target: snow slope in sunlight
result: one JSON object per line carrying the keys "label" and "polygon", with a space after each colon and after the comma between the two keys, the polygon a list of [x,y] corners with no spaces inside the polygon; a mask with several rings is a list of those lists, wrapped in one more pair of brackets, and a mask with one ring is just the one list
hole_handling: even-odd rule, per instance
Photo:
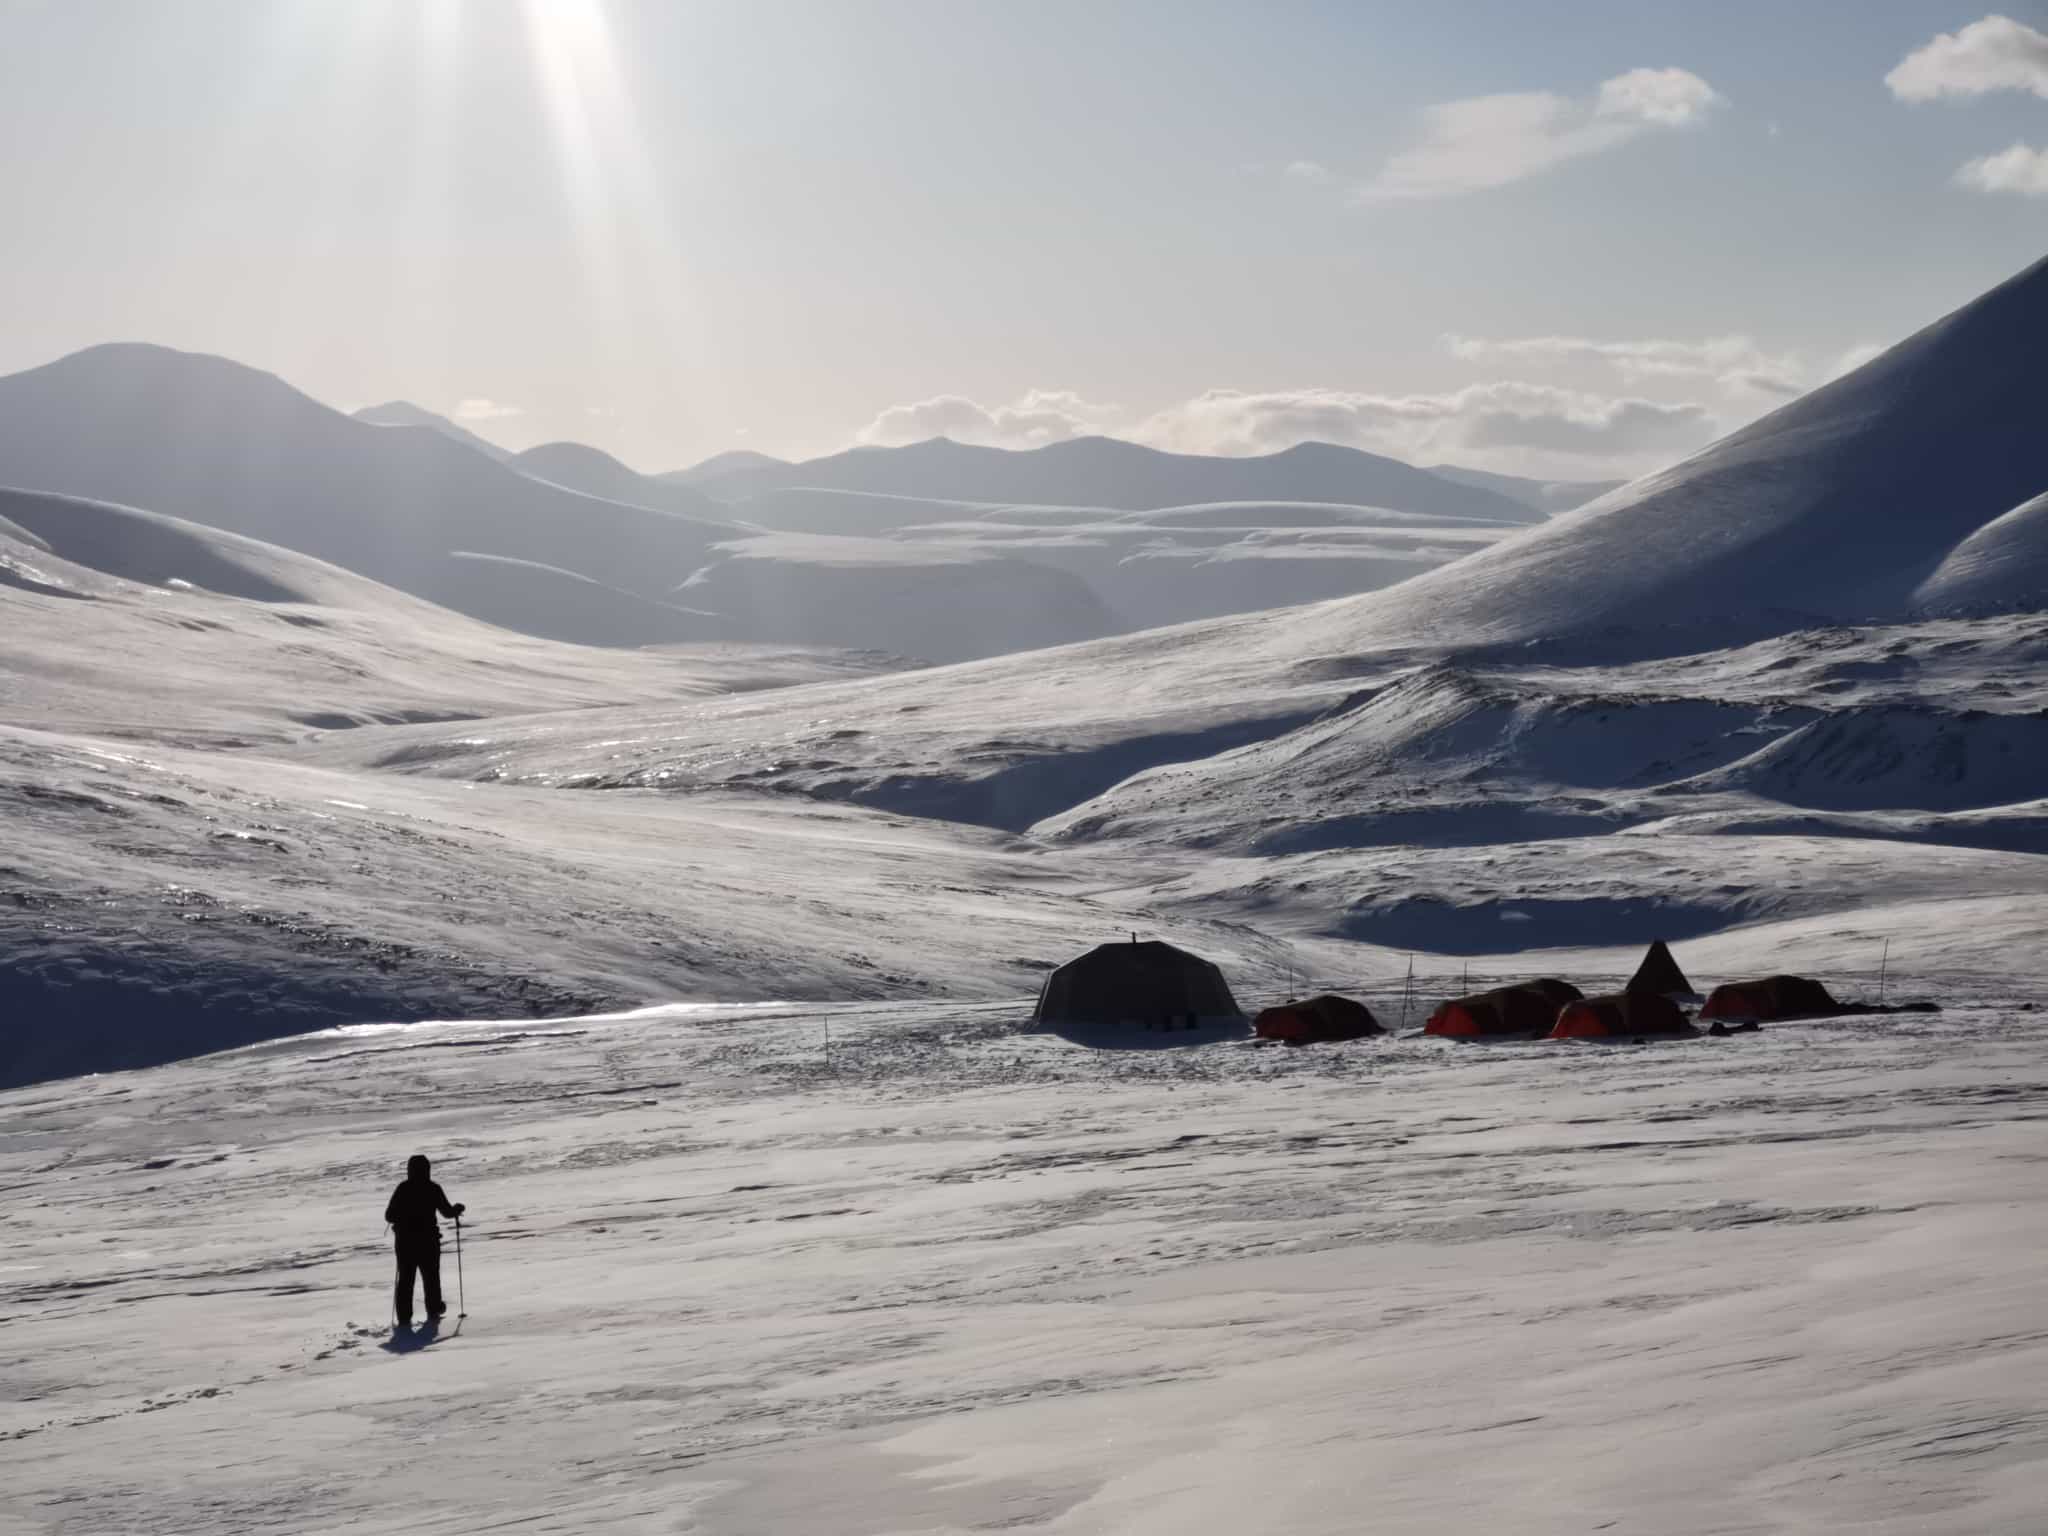
{"label": "snow slope in sunlight", "polygon": [[[158,1069],[0,1095],[0,1179],[15,1190],[0,1291],[1,1528],[18,1533],[640,1531],[752,1536],[958,1536],[995,1529],[1055,1536],[1300,1536],[1510,1530],[1530,1536],[1769,1536],[1788,1530],[1943,1536],[2030,1529],[2048,1494],[2038,1256],[2048,1241],[2048,1166],[2038,1153],[2046,1024],[1995,990],[1949,995],[1945,1015],[1839,1021],[1676,1045],[1467,1048],[1408,1038],[1317,1048],[1099,1052],[1012,1030],[1018,1011],[930,1005],[654,1012],[626,1018],[335,1031]],[[426,1341],[393,1335],[379,1210],[414,1150],[467,1207],[459,1294],[469,1313]]]}

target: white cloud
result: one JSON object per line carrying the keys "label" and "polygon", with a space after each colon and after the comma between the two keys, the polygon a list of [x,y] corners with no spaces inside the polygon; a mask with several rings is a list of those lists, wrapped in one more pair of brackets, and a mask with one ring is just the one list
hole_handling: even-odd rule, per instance
{"label": "white cloud", "polygon": [[1659,339],[1609,341],[1563,336],[1493,339],[1446,335],[1445,344],[1454,355],[1469,361],[1552,364],[1563,363],[1595,364],[1614,368],[1627,382],[1674,378],[1709,379],[1724,387],[1786,397],[1804,389],[1804,371],[1792,355],[1767,353],[1750,338],[1737,335],[1694,341]]}
{"label": "white cloud", "polygon": [[1093,404],[1071,391],[1031,390],[1012,403],[988,408],[962,395],[945,395],[885,409],[857,435],[861,444],[900,445],[942,436],[964,443],[1011,448],[1027,448],[1102,431],[1113,409]]}
{"label": "white cloud", "polygon": [[1333,179],[1333,173],[1325,166],[1313,160],[1296,160],[1285,166],[1283,174],[1294,180],[1315,184],[1327,183]]}
{"label": "white cloud", "polygon": [[504,418],[523,414],[521,408],[493,401],[487,398],[474,397],[461,400],[450,414],[458,421],[479,421]]}
{"label": "white cloud", "polygon": [[1447,458],[1496,457],[1502,449],[1534,452],[1548,459],[1639,460],[1697,447],[1712,437],[1716,423],[1703,405],[1611,396],[1512,381],[1494,381],[1440,394],[1385,395],[1326,389],[1253,392],[1217,389],[1154,414],[1124,436],[1176,451],[1240,455],[1273,452],[1310,439],[1355,446],[1421,463]]}
{"label": "white cloud", "polygon": [[1681,68],[1638,68],[1602,82],[1598,94],[1596,111],[1599,116],[1671,127],[1688,126],[1702,120],[1710,109],[1723,100],[1702,78]]}
{"label": "white cloud", "polygon": [[2004,151],[1968,161],[1954,174],[1957,184],[1990,193],[2007,193],[2025,196],[2048,197],[2048,149],[2034,148],[2024,143],[2015,143]]}
{"label": "white cloud", "polygon": [[1359,194],[1365,201],[1440,198],[1501,186],[1539,173],[1565,161],[1613,149],[1650,129],[1695,125],[1724,100],[1702,78],[1685,70],[1640,68],[1604,81],[1592,98],[1581,100],[1550,92],[1507,93],[1442,103],[1424,109],[1420,142],[1391,157]]}
{"label": "white cloud", "polygon": [[1579,470],[1647,469],[1711,440],[1720,425],[1706,405],[1665,402],[1499,379],[1440,394],[1389,395],[1321,388],[1263,391],[1215,389],[1134,420],[1068,391],[1032,390],[1010,405],[989,408],[963,396],[943,396],[883,410],[856,438],[866,445],[898,445],[943,435],[959,442],[1025,449],[1095,432],[1174,451],[1241,456],[1279,451],[1306,441],[1330,441],[1425,464],[1448,458],[1520,473],[1569,475]]}
{"label": "white cloud", "polygon": [[1951,34],[1942,34],[1913,52],[1884,77],[1893,95],[1903,101],[1924,102],[1947,96],[1973,97],[2004,90],[2024,91],[2048,99],[2048,35],[2001,14],[1992,14]]}

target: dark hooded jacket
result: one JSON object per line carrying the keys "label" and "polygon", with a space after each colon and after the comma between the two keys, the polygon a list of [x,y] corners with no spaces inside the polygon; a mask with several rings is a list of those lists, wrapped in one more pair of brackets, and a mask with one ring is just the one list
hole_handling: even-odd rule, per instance
{"label": "dark hooded jacket", "polygon": [[439,1232],[436,1215],[459,1216],[463,1207],[449,1204],[440,1186],[430,1178],[430,1168],[425,1158],[416,1157],[409,1163],[407,1179],[398,1185],[387,1205],[384,1219],[394,1227],[396,1239],[402,1246],[439,1246]]}

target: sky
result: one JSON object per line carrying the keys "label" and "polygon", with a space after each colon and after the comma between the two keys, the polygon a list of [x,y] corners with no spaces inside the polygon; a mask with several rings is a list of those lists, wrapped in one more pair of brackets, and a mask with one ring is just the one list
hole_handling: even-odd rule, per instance
{"label": "sky", "polygon": [[1441,3],[1157,0],[0,0],[0,372],[110,340],[148,341],[236,358],[343,409],[406,398],[513,448],[572,438],[659,472],[738,447],[795,458],[937,434],[1019,448],[1090,431],[1196,452],[1263,453],[1307,438],[1539,477],[1603,478],[1652,470],[1866,357],[2048,253],[2048,0],[2005,6],[1893,0],[1445,0]]}

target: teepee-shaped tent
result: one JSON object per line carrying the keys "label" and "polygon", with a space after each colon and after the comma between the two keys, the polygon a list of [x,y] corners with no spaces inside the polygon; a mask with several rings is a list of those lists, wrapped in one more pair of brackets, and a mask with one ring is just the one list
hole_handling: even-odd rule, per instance
{"label": "teepee-shaped tent", "polygon": [[1650,994],[1667,997],[1696,997],[1694,989],[1676,962],[1666,944],[1660,939],[1653,943],[1636,971],[1624,988],[1625,993]]}

